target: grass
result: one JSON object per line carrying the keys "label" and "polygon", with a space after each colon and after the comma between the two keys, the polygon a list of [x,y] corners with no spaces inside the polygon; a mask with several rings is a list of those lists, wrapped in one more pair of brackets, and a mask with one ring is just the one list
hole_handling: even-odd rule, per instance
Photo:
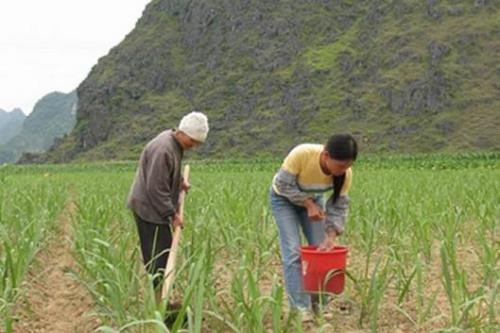
{"label": "grass", "polygon": [[57,214],[61,211],[65,201],[65,187],[56,179],[52,179],[47,174],[34,176],[27,175],[12,177],[0,169],[0,320],[1,327],[5,333],[12,333],[13,323],[15,319],[14,310],[22,290],[22,283],[36,255],[45,245],[57,226],[55,222]]}
{"label": "grass", "polygon": [[[56,203],[47,218],[55,215],[62,205],[53,192],[71,184],[77,209],[73,223],[73,256],[79,268],[73,275],[88,291],[94,300],[95,314],[103,324],[101,332],[277,332],[309,332],[314,328],[301,325],[296,316],[288,315],[282,277],[277,232],[268,202],[269,184],[280,162],[276,160],[252,161],[190,161],[192,189],[186,199],[185,211],[186,227],[183,232],[174,291],[169,300],[182,302],[181,312],[187,316],[187,326],[182,327],[181,316],[173,327],[166,328],[161,321],[165,306],[155,306],[152,289],[142,267],[134,222],[124,203],[134,172],[135,162],[80,165],[5,167],[0,170],[3,198],[12,197],[28,184],[53,194],[48,201],[18,201],[25,213],[36,211],[52,200]],[[499,207],[495,204],[500,181],[498,153],[463,155],[365,156],[355,165],[349,219],[345,233],[338,241],[349,247],[348,277],[343,295],[333,297],[329,310],[334,319],[321,319],[314,330],[393,332],[398,328],[406,331],[447,332],[456,331],[495,332],[499,325],[498,300],[500,274]],[[335,309],[340,302],[351,304],[350,313],[342,314]],[[9,318],[2,317],[5,328]],[[7,234],[0,233],[3,243]]]}

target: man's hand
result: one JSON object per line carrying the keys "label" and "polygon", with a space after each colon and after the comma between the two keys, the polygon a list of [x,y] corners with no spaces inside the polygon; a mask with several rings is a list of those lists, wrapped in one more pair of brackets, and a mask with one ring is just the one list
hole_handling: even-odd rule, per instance
{"label": "man's hand", "polygon": [[327,231],[326,237],[325,238],[320,244],[318,247],[318,250],[321,251],[329,251],[333,249],[337,235],[336,231],[332,229],[332,230]]}
{"label": "man's hand", "polygon": [[321,221],[325,219],[325,212],[311,199],[309,198],[304,201],[304,205],[307,210],[309,219],[313,220],[314,221]]}
{"label": "man's hand", "polygon": [[181,184],[181,191],[185,191],[187,194],[189,190],[191,186],[191,184],[190,183],[183,179],[182,183]]}
{"label": "man's hand", "polygon": [[173,218],[172,224],[174,229],[177,227],[183,228],[184,226],[184,222],[179,213],[176,213]]}

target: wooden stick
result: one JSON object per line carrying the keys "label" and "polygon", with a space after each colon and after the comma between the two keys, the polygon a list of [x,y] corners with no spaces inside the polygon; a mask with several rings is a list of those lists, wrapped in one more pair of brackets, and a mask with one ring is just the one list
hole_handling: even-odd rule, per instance
{"label": "wooden stick", "polygon": [[[172,286],[175,276],[176,258],[180,240],[182,229],[179,225],[174,228],[172,244],[169,253],[169,258],[165,270],[165,279],[162,287],[161,300],[165,299],[168,295]],[[183,213],[185,193],[186,191],[182,190],[179,196],[179,201],[178,212],[182,220],[184,216]],[[186,182],[188,181],[190,169],[189,165],[186,165],[184,169],[183,177]]]}

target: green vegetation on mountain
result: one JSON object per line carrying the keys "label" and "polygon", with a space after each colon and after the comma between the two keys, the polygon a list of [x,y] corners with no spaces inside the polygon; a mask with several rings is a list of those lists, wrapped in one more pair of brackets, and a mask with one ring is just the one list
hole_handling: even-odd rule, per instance
{"label": "green vegetation on mountain", "polygon": [[32,158],[39,159],[37,155],[44,152],[53,145],[56,139],[61,138],[69,132],[74,126],[76,122],[77,96],[75,91],[67,94],[58,92],[54,92],[46,95],[36,103],[32,113],[22,122],[22,127],[18,134],[5,143],[0,149],[0,164],[10,162],[16,162],[25,153],[24,160],[30,162]]}
{"label": "green vegetation on mountain", "polygon": [[22,123],[26,117],[23,112],[19,109],[15,109],[10,112],[5,111],[0,108],[0,146],[4,144],[19,133],[22,127]]}
{"label": "green vegetation on mountain", "polygon": [[500,49],[500,3],[496,1],[434,0],[348,0],[318,1],[292,0],[272,1],[256,0],[224,1],[154,0],[148,5],[133,31],[107,55],[101,58],[78,88],[79,103],[76,128],[45,157],[52,161],[111,159],[136,159],[143,145],[164,128],[175,126],[184,113],[194,109],[207,112],[212,128],[207,142],[196,154],[200,157],[283,156],[291,146],[304,141],[322,142],[333,132],[351,132],[359,139],[364,152],[416,152],[494,150],[500,149],[500,64],[497,59]]}

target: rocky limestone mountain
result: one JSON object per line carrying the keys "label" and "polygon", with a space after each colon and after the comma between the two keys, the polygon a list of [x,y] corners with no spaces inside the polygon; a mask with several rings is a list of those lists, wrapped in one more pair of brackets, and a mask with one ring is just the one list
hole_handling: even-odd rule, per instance
{"label": "rocky limestone mountain", "polygon": [[4,144],[19,133],[22,127],[22,124],[26,117],[26,116],[21,109],[17,108],[9,112],[0,109],[0,146]]}
{"label": "rocky limestone mountain", "polygon": [[18,134],[12,138],[0,148],[0,164],[9,162],[10,163],[16,162],[24,153],[39,154],[44,152],[52,145],[57,138],[61,138],[73,128],[76,122],[77,98],[76,91],[69,93],[54,92],[46,95],[36,103],[33,110],[23,122],[22,127]]}
{"label": "rocky limestone mountain", "polygon": [[192,110],[201,110],[209,116],[211,128],[208,140],[195,154],[199,157],[283,156],[289,148],[300,142],[323,142],[330,133],[351,132],[359,139],[364,152],[417,152],[490,150],[500,148],[500,62],[500,2],[495,0],[472,1],[458,0],[274,0],[154,0],[147,6],[135,27],[122,42],[101,58],[78,88],[79,103],[76,128],[45,157],[50,161],[109,159],[136,159],[143,145],[164,128],[176,126],[182,115]]}

